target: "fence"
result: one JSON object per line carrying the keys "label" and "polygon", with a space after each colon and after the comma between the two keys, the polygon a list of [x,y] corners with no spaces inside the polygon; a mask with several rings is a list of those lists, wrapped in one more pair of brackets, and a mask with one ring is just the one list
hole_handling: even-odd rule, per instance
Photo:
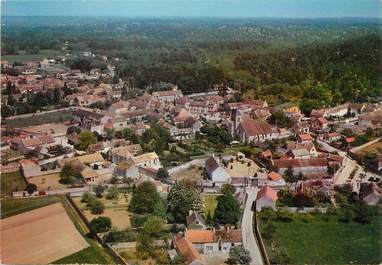
{"label": "fence", "polygon": [[52,195],[68,195],[76,197],[81,196],[85,192],[91,191],[89,187],[80,187],[78,188],[73,188],[56,190],[38,191],[36,191],[31,194],[25,191],[17,191],[12,193],[12,197],[15,198],[26,198],[43,196]]}
{"label": "fence", "polygon": [[266,265],[270,265],[269,257],[268,256],[264,242],[263,242],[261,234],[259,228],[257,215],[255,212],[255,236],[259,245],[261,253],[262,254],[263,260]]}

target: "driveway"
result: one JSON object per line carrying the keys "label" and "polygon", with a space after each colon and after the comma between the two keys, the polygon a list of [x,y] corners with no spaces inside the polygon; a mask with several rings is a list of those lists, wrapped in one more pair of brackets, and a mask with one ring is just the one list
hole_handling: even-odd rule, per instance
{"label": "driveway", "polygon": [[251,188],[246,191],[248,195],[243,215],[242,222],[242,226],[243,246],[249,251],[252,260],[250,265],[264,265],[261,254],[260,249],[256,242],[253,230],[253,216],[254,214],[252,210],[252,205],[256,198],[258,190],[257,188]]}

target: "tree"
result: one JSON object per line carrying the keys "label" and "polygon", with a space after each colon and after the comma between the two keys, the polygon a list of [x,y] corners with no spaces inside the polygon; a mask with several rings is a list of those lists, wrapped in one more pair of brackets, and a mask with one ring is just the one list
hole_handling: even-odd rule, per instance
{"label": "tree", "polygon": [[235,246],[230,248],[229,256],[228,260],[228,264],[235,264],[246,265],[250,264],[251,260],[250,253],[242,246]]}
{"label": "tree", "polygon": [[370,224],[372,221],[374,217],[375,213],[372,207],[367,205],[364,201],[359,201],[355,203],[353,207],[354,215],[354,221],[355,221],[362,224]]}
{"label": "tree", "polygon": [[124,130],[123,128],[122,134],[125,139],[130,141],[130,142],[134,144],[138,144],[140,143],[140,139],[139,138],[130,128],[125,128]]}
{"label": "tree", "polygon": [[111,219],[108,217],[100,216],[96,218],[95,218],[90,221],[89,226],[91,233],[92,234],[94,235],[98,233],[102,233],[107,231],[111,228],[112,222],[111,224]]}
{"label": "tree", "polygon": [[167,170],[164,168],[160,168],[157,173],[156,176],[159,179],[163,180],[169,178],[169,174]]}
{"label": "tree", "polygon": [[232,194],[225,194],[221,196],[220,195],[217,199],[218,201],[217,206],[215,212],[215,221],[220,224],[232,224],[230,225],[236,224],[240,217],[240,206],[238,202],[233,196]]}
{"label": "tree", "polygon": [[77,147],[78,149],[83,150],[87,150],[88,146],[97,142],[97,140],[95,136],[92,132],[88,131],[84,131],[80,133],[79,138],[79,143]]}
{"label": "tree", "polygon": [[60,181],[64,184],[73,184],[77,182],[78,180],[82,179],[82,177],[79,171],[75,170],[70,164],[67,164],[63,166],[61,171],[60,174]]}
{"label": "tree", "polygon": [[143,232],[152,237],[156,237],[159,236],[160,233],[164,226],[164,222],[163,219],[157,216],[151,216],[144,222],[143,227]]}
{"label": "tree", "polygon": [[285,127],[290,128],[293,124],[292,120],[285,115],[283,111],[277,111],[273,113],[272,113],[270,117],[269,118],[269,122],[272,124],[276,125],[280,127]]}
{"label": "tree", "polygon": [[119,196],[119,192],[117,187],[113,186],[114,187],[110,187],[107,191],[106,198],[110,200],[117,200]]}
{"label": "tree", "polygon": [[94,186],[93,190],[95,193],[97,197],[102,197],[102,195],[106,188],[102,185],[100,184],[95,186]]}
{"label": "tree", "polygon": [[154,212],[155,206],[156,203],[161,200],[160,196],[156,189],[155,185],[151,182],[150,181],[146,181],[142,183],[135,189],[134,188],[133,195],[131,200],[130,207],[129,205],[131,211],[138,214],[149,214]]}
{"label": "tree", "polygon": [[167,198],[168,206],[167,210],[170,216],[170,220],[173,222],[185,223],[185,222],[190,210],[193,210],[199,212],[203,210],[203,203],[200,197],[198,192],[195,188],[191,186],[187,186],[180,184],[176,184],[170,191]]}
{"label": "tree", "polygon": [[91,201],[95,199],[96,199],[94,195],[89,192],[86,192],[82,195],[81,202],[88,204],[90,204]]}
{"label": "tree", "polygon": [[66,134],[70,134],[74,133],[79,134],[81,133],[81,128],[77,126],[71,126],[69,127],[68,128]]}
{"label": "tree", "polygon": [[105,208],[103,203],[99,200],[97,199],[95,199],[91,201],[89,205],[89,208],[92,214],[102,214],[104,212],[104,208]]}
{"label": "tree", "polygon": [[236,190],[236,188],[232,185],[228,183],[224,184],[223,184],[220,189],[220,192],[223,194],[235,194]]}
{"label": "tree", "polygon": [[153,255],[154,251],[153,240],[150,236],[143,234],[139,236],[137,241],[136,250],[140,258],[144,259],[148,258]]}
{"label": "tree", "polygon": [[36,185],[32,183],[28,183],[28,184],[25,189],[28,193],[29,194],[31,195],[32,194],[36,191],[37,191],[37,187]]}

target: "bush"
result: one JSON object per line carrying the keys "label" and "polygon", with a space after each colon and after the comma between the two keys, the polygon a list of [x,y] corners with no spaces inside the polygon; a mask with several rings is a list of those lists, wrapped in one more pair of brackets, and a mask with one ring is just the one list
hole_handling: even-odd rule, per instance
{"label": "bush", "polygon": [[113,186],[114,187],[109,188],[107,191],[106,198],[110,200],[117,200],[119,196],[119,193],[118,188]]}
{"label": "bush", "polygon": [[243,246],[236,246],[230,248],[229,257],[227,262],[229,263],[227,264],[237,264],[246,265],[251,263],[251,259],[250,254]]}
{"label": "bush", "polygon": [[104,208],[105,208],[103,203],[99,200],[97,199],[92,200],[89,204],[89,208],[92,214],[102,214],[104,212]]}
{"label": "bush", "polygon": [[37,187],[36,185],[32,183],[28,183],[28,184],[25,189],[28,193],[29,194],[33,194],[36,190],[37,192]]}
{"label": "bush", "polygon": [[101,196],[102,198],[102,195],[106,188],[103,186],[99,184],[100,185],[96,185],[93,189],[94,193],[95,191],[96,196],[100,198]]}
{"label": "bush", "polygon": [[276,212],[276,220],[283,222],[291,222],[292,220],[292,214],[286,210],[282,210],[282,209]]}
{"label": "bush", "polygon": [[111,227],[111,219],[108,217],[101,216],[96,218],[95,218],[89,223],[89,227],[92,235],[93,234],[94,235],[98,233],[102,233],[108,231]]}
{"label": "bush", "polygon": [[96,199],[94,195],[89,192],[85,192],[82,196],[81,201],[83,203],[89,204],[92,200]]}
{"label": "bush", "polygon": [[155,237],[159,236],[160,233],[164,226],[164,220],[161,218],[157,216],[151,216],[147,218],[143,225],[143,230],[146,234],[150,236]]}

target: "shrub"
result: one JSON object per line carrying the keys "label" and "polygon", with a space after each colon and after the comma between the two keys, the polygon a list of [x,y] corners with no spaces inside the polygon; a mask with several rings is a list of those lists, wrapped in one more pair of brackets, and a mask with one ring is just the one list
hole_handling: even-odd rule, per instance
{"label": "shrub", "polygon": [[96,199],[94,195],[89,192],[86,192],[82,195],[81,202],[88,204],[93,200]]}
{"label": "shrub", "polygon": [[96,218],[95,218],[89,223],[89,227],[92,234],[102,233],[108,231],[111,227],[111,219],[108,217],[101,216]]}
{"label": "shrub", "polygon": [[36,190],[37,192],[37,187],[36,185],[32,183],[28,183],[28,184],[25,189],[28,193],[29,194],[33,194]]}
{"label": "shrub", "polygon": [[119,196],[119,193],[118,188],[113,186],[114,187],[109,188],[107,191],[106,198],[110,200],[117,200]]}
{"label": "shrub", "polygon": [[92,200],[89,204],[89,207],[91,211],[92,214],[102,214],[104,212],[104,208],[105,208],[103,203],[99,200],[97,199]]}

